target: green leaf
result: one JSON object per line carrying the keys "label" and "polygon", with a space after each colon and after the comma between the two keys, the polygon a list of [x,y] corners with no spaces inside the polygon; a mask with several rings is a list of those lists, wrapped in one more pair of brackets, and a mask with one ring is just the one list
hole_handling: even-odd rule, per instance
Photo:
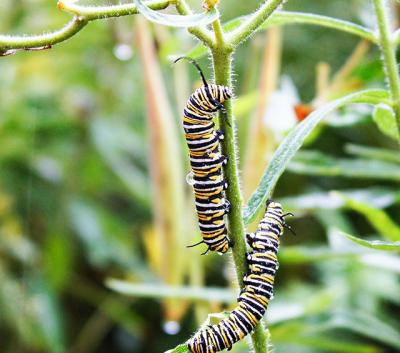
{"label": "green leaf", "polygon": [[363,249],[342,249],[338,250],[327,247],[315,247],[293,246],[288,246],[280,250],[279,259],[280,263],[285,264],[306,264],[318,262],[327,261],[334,259],[347,258],[356,258],[366,253],[367,251]]}
{"label": "green leaf", "polygon": [[65,352],[64,341],[65,341],[62,323],[62,317],[61,308],[58,302],[57,298],[47,285],[43,277],[38,277],[33,279],[31,286],[32,288],[32,301],[37,302],[34,311],[36,323],[41,332],[40,332],[44,339],[51,353],[58,353]]}
{"label": "green leaf", "polygon": [[369,115],[364,114],[364,112],[360,112],[352,111],[353,112],[346,111],[342,111],[337,114],[333,114],[326,122],[327,125],[336,128],[343,128],[341,129],[351,126],[358,125],[366,123],[369,123],[370,117]]}
{"label": "green leaf", "polygon": [[381,132],[395,140],[400,141],[395,115],[391,107],[387,105],[382,103],[383,104],[378,104],[375,108],[373,112],[373,120],[377,125]]}
{"label": "green leaf", "polygon": [[341,232],[340,233],[345,236],[352,241],[362,246],[369,248],[378,250],[393,251],[400,251],[400,241],[394,242],[390,242],[378,240],[369,240],[361,239],[352,235],[351,235],[347,233]]}
{"label": "green leaf", "polygon": [[[326,318],[316,323],[308,322],[293,322],[289,324],[277,326],[272,329],[272,336],[275,342],[284,342],[303,343],[309,346],[313,346],[316,342],[311,337],[318,338],[337,334],[344,330],[348,330],[360,335],[396,348],[400,347],[400,334],[395,328],[382,320],[366,312],[354,311],[339,311]],[[330,347],[321,345],[322,351],[337,352],[357,352],[357,350],[348,350],[345,345],[334,348],[336,340],[332,339],[332,344]],[[369,352],[362,349],[360,352]],[[310,337],[311,341],[307,342]],[[374,352],[377,350],[370,350]]]}
{"label": "green leaf", "polygon": [[274,326],[282,324],[286,325],[298,319],[326,312],[335,303],[335,294],[325,289],[318,290],[313,286],[304,285],[299,283],[292,283],[282,291],[278,290],[276,298],[268,308],[267,316],[269,325]]}
{"label": "green leaf", "polygon": [[364,103],[375,104],[388,99],[388,92],[384,90],[367,90],[351,94],[327,104],[313,112],[304,120],[293,129],[280,145],[276,151],[263,175],[259,185],[256,191],[251,196],[247,206],[244,212],[244,222],[247,224],[254,220],[259,210],[263,208],[265,202],[272,192],[279,178],[284,171],[287,165],[296,153],[306,139],[320,121],[333,111],[347,104],[354,103]]}
{"label": "green leaf", "polygon": [[149,8],[140,0],[134,0],[136,6],[139,12],[148,20],[152,22],[164,25],[175,27],[186,27],[203,26],[211,23],[220,17],[216,7],[211,10],[200,14],[186,15],[176,15],[161,13],[158,11],[153,10]]}
{"label": "green leaf", "polygon": [[[314,191],[291,197],[279,198],[286,211],[305,212],[309,210],[322,209],[334,209],[343,208],[345,205],[345,201],[334,191]],[[391,188],[381,187],[370,187],[367,189],[354,189],[338,190],[341,194],[358,201],[372,205],[377,208],[385,208],[394,204],[395,203],[400,201],[400,190],[396,190]]]}
{"label": "green leaf", "polygon": [[387,239],[393,241],[400,241],[400,226],[398,225],[382,210],[377,209],[367,204],[362,203],[355,200],[347,197],[338,193],[346,202],[346,206],[357,212],[361,213],[378,232]]}
{"label": "green leaf", "polygon": [[171,61],[175,60],[177,58],[182,56],[186,56],[191,58],[194,59],[198,59],[208,54],[208,49],[205,45],[201,44],[198,44],[188,52],[174,55],[170,56]]}
{"label": "green leaf", "polygon": [[64,234],[54,234],[50,233],[45,242],[43,248],[42,260],[47,281],[53,289],[59,292],[67,285],[73,270],[73,254],[70,243],[70,239]]}
{"label": "green leaf", "polygon": [[163,352],[165,353],[190,353],[190,351],[188,349],[186,344],[181,344],[179,345],[173,349]]}
{"label": "green leaf", "polygon": [[235,297],[231,290],[222,288],[215,288],[210,287],[206,288],[200,287],[170,286],[157,283],[153,284],[139,284],[111,278],[106,281],[106,285],[113,290],[122,294],[126,295],[142,297],[165,298],[186,299],[197,301],[231,303],[235,302]]}
{"label": "green leaf", "polygon": [[325,335],[324,336],[318,335],[298,335],[292,336],[289,340],[299,345],[314,348],[313,352],[317,349],[324,352],[347,353],[379,353],[382,351],[377,347],[371,346],[371,344],[354,342],[347,339],[339,340],[333,335]]}
{"label": "green leaf", "polygon": [[375,159],[379,159],[385,161],[397,163],[400,163],[400,155],[398,151],[388,149],[380,148],[369,147],[360,145],[350,144],[345,144],[345,152],[362,157],[367,158]]}
{"label": "green leaf", "polygon": [[393,327],[387,323],[366,312],[340,312],[333,317],[333,319],[326,325],[335,328],[347,329],[370,338],[381,342],[395,348],[400,349],[400,333]]}
{"label": "green leaf", "polygon": [[287,169],[295,173],[306,175],[329,176],[336,176],[352,178],[367,178],[387,180],[400,181],[400,165],[379,160],[363,159],[354,159],[336,158],[317,151],[302,151],[297,154],[295,159],[290,162]]}
{"label": "green leaf", "polygon": [[390,254],[387,252],[373,252],[375,253],[366,254],[360,258],[360,262],[364,265],[370,268],[375,268],[380,270],[380,272],[385,271],[391,272],[393,273],[400,274],[400,259],[398,254]]}

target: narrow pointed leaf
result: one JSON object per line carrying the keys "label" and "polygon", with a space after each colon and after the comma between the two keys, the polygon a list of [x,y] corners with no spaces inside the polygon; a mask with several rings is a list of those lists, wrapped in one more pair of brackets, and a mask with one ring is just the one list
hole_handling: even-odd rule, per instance
{"label": "narrow pointed leaf", "polygon": [[376,208],[366,203],[359,202],[353,199],[347,197],[338,193],[346,202],[346,206],[355,211],[363,215],[369,222],[382,236],[391,241],[400,241],[400,226],[394,222],[388,214],[384,211]]}
{"label": "narrow pointed leaf", "polygon": [[362,178],[400,181],[400,165],[397,163],[392,163],[380,160],[375,160],[368,158],[356,158],[352,159],[348,158],[338,158],[316,151],[308,150],[306,151],[300,151],[296,156],[289,164],[287,169],[294,173],[305,175],[308,175],[355,178],[357,179]]}
{"label": "narrow pointed leaf", "polygon": [[398,150],[393,150],[382,148],[378,148],[352,144],[345,144],[345,150],[347,153],[366,158],[377,159],[390,162],[400,163],[400,155]]}
{"label": "narrow pointed leaf", "polygon": [[367,240],[356,237],[347,233],[341,232],[341,234],[345,236],[352,241],[362,246],[369,248],[378,250],[393,251],[400,251],[400,241],[392,242],[385,241],[379,240]]}
{"label": "narrow pointed leaf", "polygon": [[368,252],[368,250],[362,248],[356,249],[342,249],[338,250],[327,247],[315,247],[293,246],[288,246],[280,251],[279,259],[282,264],[305,264],[321,262],[328,261],[335,259],[341,259],[343,258],[348,259],[355,258],[359,257]]}
{"label": "narrow pointed leaf", "polygon": [[153,10],[148,7],[140,0],[134,0],[138,10],[146,19],[152,22],[164,25],[175,27],[186,27],[203,26],[209,24],[214,21],[220,16],[216,8],[206,12],[200,14],[186,15],[177,15],[161,13],[158,11]]}
{"label": "narrow pointed leaf", "polygon": [[381,132],[395,140],[400,141],[399,133],[398,133],[395,115],[391,107],[385,104],[378,104],[375,108],[373,114],[373,119],[377,126]]}
{"label": "narrow pointed leaf", "polygon": [[345,313],[343,312],[336,314],[329,324],[334,328],[347,329],[367,337],[369,337],[400,350],[400,334],[396,328],[367,312],[349,312]]}
{"label": "narrow pointed leaf", "polygon": [[250,223],[256,217],[257,213],[263,206],[268,197],[270,196],[279,178],[284,171],[289,162],[302,145],[305,140],[320,121],[333,111],[338,108],[351,103],[364,103],[375,104],[388,99],[388,93],[384,90],[367,90],[351,94],[327,104],[312,113],[304,120],[293,129],[280,145],[276,151],[272,159],[264,173],[260,183],[257,189],[252,195],[244,212],[244,220],[246,224]]}
{"label": "narrow pointed leaf", "polygon": [[359,202],[366,203],[380,209],[388,207],[400,201],[400,191],[393,188],[379,187],[370,187],[367,189],[352,189],[325,191],[314,191],[305,193],[295,196],[280,198],[280,201],[284,207],[285,210],[295,212],[295,216],[299,215],[310,210],[321,209],[336,209],[345,207],[345,202],[338,192],[346,197],[353,199]]}

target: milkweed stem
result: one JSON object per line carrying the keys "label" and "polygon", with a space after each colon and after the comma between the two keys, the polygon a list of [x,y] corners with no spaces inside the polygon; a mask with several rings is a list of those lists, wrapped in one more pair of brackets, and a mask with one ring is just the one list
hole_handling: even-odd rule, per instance
{"label": "milkweed stem", "polygon": [[384,70],[389,86],[393,103],[393,108],[395,113],[397,128],[400,135],[400,81],[398,69],[398,64],[396,58],[396,46],[393,40],[390,26],[389,15],[387,10],[388,4],[386,0],[373,0],[379,33],[379,42],[382,55]]}
{"label": "milkweed stem", "polygon": [[[243,278],[247,270],[246,257],[246,244],[244,238],[245,228],[242,216],[242,206],[243,200],[240,187],[238,163],[238,156],[235,127],[235,123],[232,110],[233,104],[232,100],[228,100],[225,104],[226,112],[226,117],[220,115],[219,120],[221,128],[224,132],[224,140],[221,141],[222,153],[230,157],[228,162],[224,169],[224,176],[227,181],[229,186],[226,192],[226,196],[231,204],[231,208],[228,218],[230,239],[233,243],[232,252],[238,282],[241,288],[243,288]],[[215,76],[215,81],[217,84],[232,87],[231,77],[232,75],[232,69],[231,65],[232,59],[232,51],[221,49],[215,46],[212,50],[212,57]],[[267,353],[267,338],[263,327],[260,322],[255,328],[252,336],[253,348],[256,353]],[[223,41],[223,35],[218,39]]]}

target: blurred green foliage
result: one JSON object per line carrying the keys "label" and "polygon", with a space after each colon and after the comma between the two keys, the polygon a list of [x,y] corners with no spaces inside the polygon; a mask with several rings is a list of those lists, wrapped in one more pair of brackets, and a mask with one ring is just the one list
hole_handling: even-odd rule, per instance
{"label": "blurred green foliage", "polygon": [[[186,299],[180,323],[170,322],[166,301],[160,302],[165,282],[153,262],[163,257],[165,249],[155,244],[153,210],[157,198],[152,192],[149,167],[149,134],[146,118],[145,79],[133,30],[134,16],[93,22],[71,39],[47,51],[21,53],[0,59],[0,142],[0,350],[5,353],[26,352],[161,352],[185,341],[204,320],[207,313],[221,311],[226,298],[234,298],[237,289],[225,288],[232,281],[229,260],[211,255],[199,260],[200,251],[178,247],[168,251],[188,252],[186,277],[177,287]],[[292,161],[276,188],[274,197],[297,216],[291,223],[298,237],[285,236],[275,294],[267,315],[267,320],[276,352],[306,353],[335,352],[392,352],[400,350],[400,311],[399,256],[400,220],[399,193],[400,165],[390,109],[383,104],[374,110],[348,106],[328,118]],[[315,95],[316,66],[321,61],[327,62],[334,74],[343,64],[359,40],[349,35],[316,27],[294,26],[283,28],[283,49],[280,78],[282,93],[287,102],[294,91],[300,101],[309,103]],[[259,33],[238,50],[235,62],[235,85],[241,154],[242,159],[246,148],[244,132],[256,106],[264,33]],[[61,27],[70,17],[56,10],[54,1],[3,0],[0,6],[1,33],[38,33]],[[176,97],[184,101],[187,95],[171,67],[169,57],[192,49],[196,44],[185,31],[154,26],[153,34],[166,87],[176,122],[170,129],[179,129],[181,107]],[[374,27],[372,10],[362,1],[307,1],[287,1],[286,10],[312,12],[350,20]],[[385,87],[378,50],[372,48],[351,72],[349,86],[358,88]],[[257,1],[238,2],[235,6],[222,0],[220,11],[224,22],[251,12],[259,5]],[[124,297],[107,288],[103,282],[109,277],[117,277],[148,285],[149,290],[127,288]],[[198,234],[188,207],[181,212],[188,225],[187,244]],[[192,297],[185,289],[187,283],[204,287]],[[234,346],[234,353],[249,351],[245,342]],[[186,148],[181,140],[182,154],[168,158],[185,161]],[[184,76],[194,83],[198,73],[189,69]],[[284,80],[291,82],[292,91],[282,89]],[[200,61],[209,77],[207,57]],[[197,298],[202,295],[215,300],[205,303]]]}

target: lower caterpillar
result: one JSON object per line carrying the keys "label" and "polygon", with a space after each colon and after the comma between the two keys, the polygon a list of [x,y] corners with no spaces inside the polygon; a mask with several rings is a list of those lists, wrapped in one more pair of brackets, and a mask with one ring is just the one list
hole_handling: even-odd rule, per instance
{"label": "lower caterpillar", "polygon": [[215,353],[226,349],[230,350],[234,343],[242,339],[251,332],[263,316],[267,308],[269,302],[273,297],[273,288],[275,276],[278,267],[277,254],[279,248],[280,238],[285,227],[291,229],[284,221],[284,217],[292,214],[283,214],[282,208],[279,203],[268,200],[265,214],[258,227],[255,233],[247,235],[247,242],[252,247],[253,251],[247,254],[247,260],[249,267],[249,272],[244,278],[244,288],[238,298],[238,306],[230,313],[229,317],[223,320],[219,324],[211,325],[198,331],[187,343],[188,349],[193,353]]}

